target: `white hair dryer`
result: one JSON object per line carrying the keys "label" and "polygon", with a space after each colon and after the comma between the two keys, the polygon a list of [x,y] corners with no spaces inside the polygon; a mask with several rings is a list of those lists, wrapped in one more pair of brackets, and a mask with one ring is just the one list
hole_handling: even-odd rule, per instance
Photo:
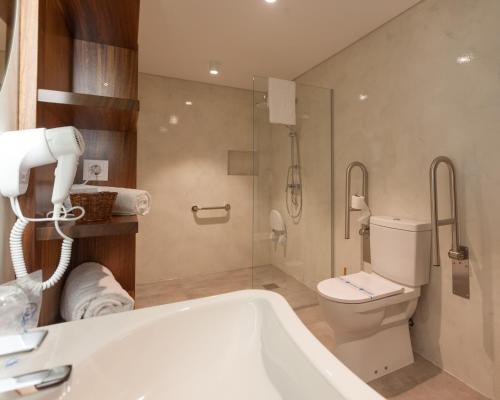
{"label": "white hair dryer", "polygon": [[[44,221],[53,221],[56,229],[63,239],[60,261],[58,266],[51,278],[41,284],[41,289],[46,289],[57,283],[67,269],[71,256],[71,250],[73,239],[64,234],[59,227],[59,221],[71,221],[82,217],[84,212],[80,207],[82,214],[76,218],[69,218],[67,214],[75,208],[66,210],[63,205],[64,201],[68,196],[75,177],[79,158],[84,152],[85,146],[83,138],[79,131],[73,127],[49,129],[42,128],[29,130],[6,132],[0,135],[0,193],[4,196],[10,198],[12,208],[18,219],[11,232],[10,239],[10,247],[12,260],[17,279],[27,275],[27,270],[24,260],[22,244],[22,235],[29,222]],[[28,187],[30,168],[56,163],[54,186],[51,200],[54,206],[52,217],[44,218],[28,218],[23,215],[17,197],[26,193]]]}

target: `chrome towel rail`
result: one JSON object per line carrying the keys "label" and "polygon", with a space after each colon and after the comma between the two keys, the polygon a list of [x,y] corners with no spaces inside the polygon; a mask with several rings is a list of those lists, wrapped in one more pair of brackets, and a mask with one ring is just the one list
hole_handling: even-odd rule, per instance
{"label": "chrome towel rail", "polygon": [[192,206],[191,210],[196,213],[196,212],[200,211],[209,210],[224,210],[228,211],[231,209],[231,205],[228,203],[223,206],[207,207],[200,207],[196,205]]}

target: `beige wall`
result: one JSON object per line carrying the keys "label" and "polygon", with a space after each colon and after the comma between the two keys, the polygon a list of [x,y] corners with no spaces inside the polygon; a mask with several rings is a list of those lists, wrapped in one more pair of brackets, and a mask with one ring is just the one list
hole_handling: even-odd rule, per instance
{"label": "beige wall", "polygon": [[[138,187],[149,190],[153,198],[153,209],[149,215],[141,219],[137,253],[137,283],[152,282],[219,271],[250,267],[252,262],[252,176],[228,176],[227,171],[227,150],[243,150],[248,151],[252,149],[252,91],[236,89],[144,74],[139,75],[139,93],[141,109],[138,127]],[[207,206],[221,205],[231,203],[230,219],[225,220],[225,212],[216,211],[199,213],[200,219],[196,221],[191,210],[192,205]],[[192,100],[193,106],[184,105],[186,100]]]}
{"label": "beige wall", "polygon": [[0,87],[1,85],[3,80],[3,76],[5,69],[5,62],[6,52],[1,50],[0,51]]}
{"label": "beige wall", "polygon": [[[428,170],[431,160],[441,154],[449,156],[455,162],[458,174],[458,197],[464,243],[471,248],[471,299],[466,300],[451,294],[451,265],[446,255],[451,238],[449,227],[440,228],[442,268],[432,268],[430,284],[424,289],[415,318],[413,342],[416,351],[488,396],[493,396],[496,384],[496,398],[500,398],[499,356],[500,351],[499,306],[500,278],[500,215],[496,210],[500,189],[499,151],[500,147],[500,2],[496,0],[427,0],[300,77],[297,81],[334,88],[334,217],[335,221],[334,244],[336,273],[348,265],[353,272],[359,268],[359,243],[356,234],[350,242],[343,239],[344,175],[347,162],[361,160],[369,169],[370,183],[369,194],[373,213],[430,220]],[[469,53],[475,54],[472,63],[459,65],[456,58]],[[360,94],[369,95],[364,101],[360,101]],[[497,331],[493,326],[494,315],[497,322]],[[441,179],[443,187],[447,180]]]}

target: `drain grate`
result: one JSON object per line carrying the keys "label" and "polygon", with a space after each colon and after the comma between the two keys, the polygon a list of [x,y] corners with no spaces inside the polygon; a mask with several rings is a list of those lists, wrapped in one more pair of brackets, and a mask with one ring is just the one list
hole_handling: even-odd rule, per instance
{"label": "drain grate", "polygon": [[262,285],[264,289],[269,290],[273,290],[278,288],[280,287],[276,284],[274,283],[270,283],[268,284],[264,284]]}

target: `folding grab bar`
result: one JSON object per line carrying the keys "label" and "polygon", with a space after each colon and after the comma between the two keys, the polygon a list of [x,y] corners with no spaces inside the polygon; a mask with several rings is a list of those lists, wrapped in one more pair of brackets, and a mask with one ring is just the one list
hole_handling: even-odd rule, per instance
{"label": "folding grab bar", "polygon": [[358,211],[352,208],[351,203],[351,173],[353,168],[357,167],[361,169],[362,173],[362,191],[361,195],[365,197],[365,200],[368,204],[368,174],[367,169],[363,163],[356,161],[349,164],[346,170],[346,176],[345,199],[345,239],[350,239],[350,211]]}
{"label": "folding grab bar", "polygon": [[[465,298],[469,298],[469,275],[468,248],[460,244],[460,236],[458,214],[455,168],[452,162],[448,157],[442,156],[438,156],[432,162],[430,168],[431,218],[432,240],[432,264],[435,266],[440,266],[440,261],[439,234],[438,230],[439,226],[451,225],[452,231],[452,243],[451,248],[447,253],[452,262],[453,293]],[[437,171],[440,164],[445,164],[449,172],[450,188],[451,218],[440,220],[438,213],[437,184]]]}

